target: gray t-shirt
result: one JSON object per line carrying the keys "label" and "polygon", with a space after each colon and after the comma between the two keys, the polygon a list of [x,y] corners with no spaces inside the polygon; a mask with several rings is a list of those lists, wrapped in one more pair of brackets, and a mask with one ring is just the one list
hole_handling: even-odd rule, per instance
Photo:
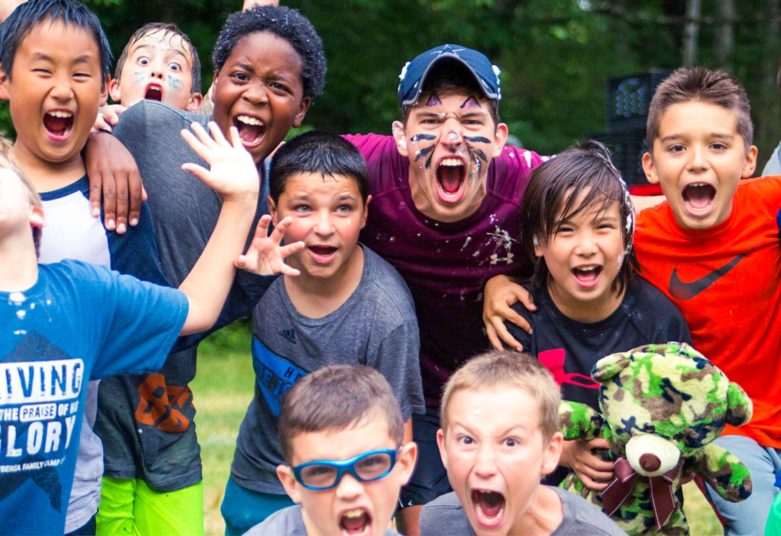
{"label": "gray t-shirt", "polygon": [[340,308],[324,317],[313,320],[298,313],[286,293],[282,278],[276,279],[253,311],[253,365],[256,376],[255,394],[241,425],[231,471],[232,478],[241,486],[262,493],[285,494],[275,472],[276,465],[283,463],[277,430],[281,399],[285,392],[299,379],[310,372],[329,364],[362,364],[376,369],[387,379],[400,404],[404,419],[424,410],[419,364],[419,335],[412,298],[402,279],[391,266],[368,248],[363,245],[364,265],[360,283],[354,292]]}
{"label": "gray t-shirt", "polygon": [[761,176],[781,175],[781,143],[775,148],[775,149],[771,156],[765,165]]}
{"label": "gray t-shirt", "polygon": [[[261,523],[253,527],[243,535],[245,536],[307,536],[307,533],[302,516],[302,507],[299,505],[294,505],[278,511],[267,518]],[[394,530],[387,528],[382,536],[402,536]]]}
{"label": "gray t-shirt", "polygon": [[[195,412],[192,393],[188,386],[196,372],[196,347],[171,353],[159,374],[107,378],[101,383],[96,431],[104,443],[105,476],[118,478],[142,478],[157,492],[175,491],[198,483],[202,477],[199,448],[193,423]],[[147,205],[151,211],[160,260],[166,278],[172,286],[178,286],[187,276],[202,252],[216,224],[221,207],[220,197],[190,173],[181,170],[182,163],[193,162],[208,167],[181,138],[180,131],[195,121],[205,125],[208,118],[177,110],[157,102],[144,100],[127,110],[114,130],[116,136],[130,151],[135,158],[149,196]],[[239,271],[215,329],[249,313],[272,280]],[[256,218],[267,212],[266,195],[260,195]],[[175,349],[196,343],[203,334],[178,343]]]}
{"label": "gray t-shirt", "polygon": [[[550,536],[624,536],[625,534],[612,520],[586,500],[561,488],[546,486],[556,491],[562,501],[563,513],[563,519],[558,528],[552,532]],[[470,525],[466,514],[455,493],[451,492],[440,497],[424,506],[421,513],[420,522],[421,534],[428,536],[449,536],[453,535],[474,536],[475,534]]]}

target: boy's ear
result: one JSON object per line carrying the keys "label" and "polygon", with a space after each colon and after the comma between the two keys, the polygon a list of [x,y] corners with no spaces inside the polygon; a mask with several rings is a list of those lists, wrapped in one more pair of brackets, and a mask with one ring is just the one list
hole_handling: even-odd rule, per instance
{"label": "boy's ear", "polygon": [[102,107],[106,105],[108,100],[109,84],[109,79],[107,78],[101,85],[99,106]]}
{"label": "boy's ear", "polygon": [[278,223],[278,212],[277,207],[271,195],[267,195],[267,199],[269,207],[269,211],[272,218],[272,224],[277,227]]}
{"label": "boy's ear", "polygon": [[406,485],[412,475],[416,464],[418,453],[418,449],[416,443],[410,442],[400,448],[397,458],[397,465],[401,471],[399,476],[401,485]]}
{"label": "boy's ear", "polygon": [[308,109],[311,104],[312,100],[310,97],[306,97],[301,100],[299,107],[299,110],[296,114],[293,121],[293,127],[300,127],[303,122],[305,116]]}
{"label": "boy's ear", "polygon": [[756,169],[757,158],[758,150],[756,146],[752,145],[748,149],[746,157],[746,162],[743,169],[742,173],[741,178],[747,178],[752,177]]}
{"label": "boy's ear", "polygon": [[45,224],[45,218],[44,211],[42,207],[31,207],[31,212],[29,218],[30,225],[35,228],[42,229]]}
{"label": "boy's ear", "polygon": [[365,226],[367,221],[368,215],[368,209],[369,205],[372,200],[372,196],[368,195],[364,203],[363,212],[361,219],[361,228],[362,230]]}
{"label": "boy's ear", "polygon": [[532,238],[533,247],[535,256],[540,257],[542,257],[544,253],[543,250],[542,245],[540,241],[539,236],[535,235]]}
{"label": "boy's ear", "polygon": [[439,449],[441,460],[446,470],[447,470],[448,466],[447,454],[445,446],[445,435],[443,429],[439,428],[436,435],[438,449]]}
{"label": "boy's ear", "polygon": [[5,70],[0,66],[0,100],[8,101],[10,97],[8,91],[8,77]]}
{"label": "boy's ear", "polygon": [[190,98],[185,108],[188,112],[197,112],[200,107],[203,100],[203,95],[199,92],[195,92],[190,95]]}
{"label": "boy's ear", "polygon": [[505,123],[498,123],[496,129],[494,136],[494,148],[492,157],[495,158],[499,157],[507,141],[509,132],[508,127]]}
{"label": "boy's ear", "polygon": [[398,151],[401,156],[408,157],[408,153],[405,130],[403,122],[397,120],[392,122],[392,132]]}
{"label": "boy's ear", "polygon": [[121,103],[121,97],[120,84],[118,80],[112,77],[108,83],[108,92],[109,96],[113,102],[117,103]]}
{"label": "boy's ear", "polygon": [[551,438],[545,446],[543,456],[543,461],[540,478],[541,478],[553,472],[558,465],[563,446],[563,436],[561,432],[555,432]]}
{"label": "boy's ear", "polygon": [[659,178],[656,173],[655,167],[652,156],[650,152],[645,152],[642,157],[642,166],[645,173],[647,179],[649,183],[654,184],[659,184]]}
{"label": "boy's ear", "polygon": [[277,466],[276,471],[278,477],[289,497],[296,503],[300,503],[301,499],[298,486],[298,482],[296,481],[290,466],[282,464]]}

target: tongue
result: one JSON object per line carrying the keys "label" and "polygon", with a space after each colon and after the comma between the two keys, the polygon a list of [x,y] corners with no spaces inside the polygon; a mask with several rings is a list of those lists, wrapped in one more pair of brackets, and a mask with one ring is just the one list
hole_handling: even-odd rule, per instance
{"label": "tongue", "polygon": [[479,495],[480,505],[482,512],[489,517],[495,517],[500,512],[504,502],[503,498],[500,494],[493,492],[481,492]]}
{"label": "tongue", "polygon": [[709,185],[703,186],[688,186],[685,191],[686,199],[689,203],[691,205],[696,208],[705,208],[712,201],[715,194],[715,191],[713,187]]}
{"label": "tongue", "polygon": [[349,533],[358,533],[364,530],[365,527],[368,522],[368,515],[365,513],[357,517],[343,517],[341,523],[343,528]]}
{"label": "tongue", "polygon": [[62,135],[70,124],[72,120],[71,118],[56,117],[47,113],[44,117],[44,124],[46,129],[55,134]]}
{"label": "tongue", "polygon": [[240,138],[244,142],[249,143],[253,142],[261,135],[263,130],[261,126],[255,125],[248,125],[240,123],[238,129]]}
{"label": "tongue", "polygon": [[595,281],[600,270],[590,270],[586,271],[575,269],[574,272],[577,280],[583,283],[591,283]]}
{"label": "tongue", "polygon": [[442,166],[438,168],[437,175],[443,190],[448,193],[452,193],[457,192],[461,184],[462,172],[463,168],[460,166]]}

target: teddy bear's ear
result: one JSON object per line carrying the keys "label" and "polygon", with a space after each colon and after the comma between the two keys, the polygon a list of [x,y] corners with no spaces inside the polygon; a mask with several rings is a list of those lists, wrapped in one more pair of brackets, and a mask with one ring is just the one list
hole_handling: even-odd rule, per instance
{"label": "teddy bear's ear", "polygon": [[560,429],[562,432],[565,440],[571,440],[580,439],[588,441],[598,437],[600,429],[603,423],[602,417],[592,408],[584,404],[572,401],[562,400],[559,406],[559,417]]}
{"label": "teddy bear's ear", "polygon": [[734,426],[739,426],[745,424],[750,421],[753,411],[753,405],[751,400],[741,386],[731,381],[728,386],[727,395],[727,411],[725,417],[726,422]]}
{"label": "teddy bear's ear", "polygon": [[629,365],[631,352],[615,353],[602,358],[598,360],[592,369],[591,374],[592,378],[597,381],[603,383],[617,374]]}

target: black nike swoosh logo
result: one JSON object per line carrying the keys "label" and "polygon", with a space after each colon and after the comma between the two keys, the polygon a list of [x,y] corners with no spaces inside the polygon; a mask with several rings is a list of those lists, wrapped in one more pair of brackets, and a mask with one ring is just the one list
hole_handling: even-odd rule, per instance
{"label": "black nike swoosh logo", "polygon": [[671,295],[677,299],[682,300],[688,300],[698,295],[737,265],[747,254],[745,253],[736,256],[725,265],[692,282],[684,282],[679,279],[677,267],[674,268],[669,281],[669,290]]}

